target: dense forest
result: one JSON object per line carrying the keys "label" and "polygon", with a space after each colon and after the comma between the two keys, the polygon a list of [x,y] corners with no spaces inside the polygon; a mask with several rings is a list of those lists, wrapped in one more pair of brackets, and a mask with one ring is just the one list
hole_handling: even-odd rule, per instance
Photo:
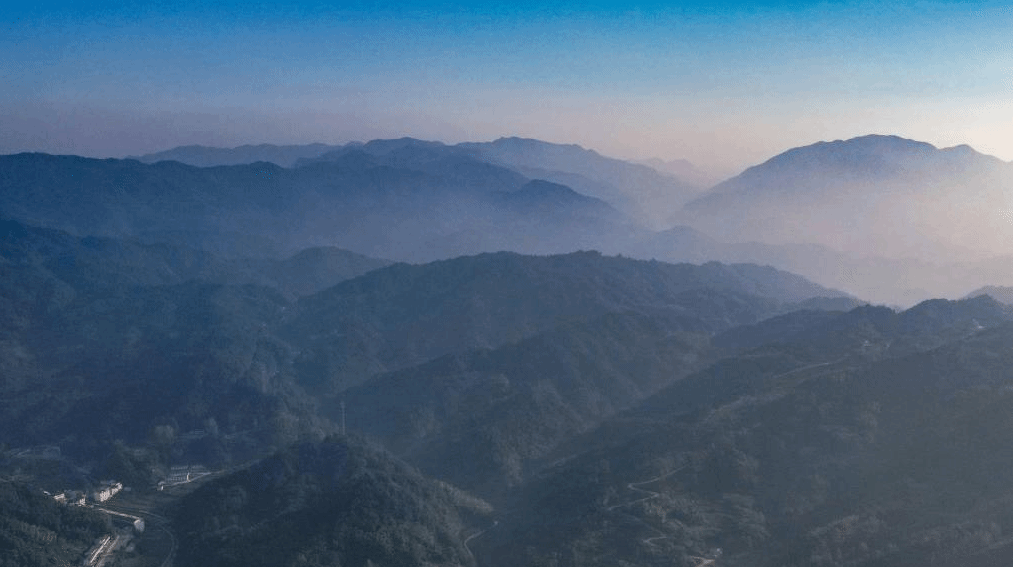
{"label": "dense forest", "polygon": [[248,468],[208,484],[182,500],[176,510],[174,524],[188,545],[182,548],[177,560],[180,566],[246,566],[475,565],[475,559],[463,541],[492,513],[490,505],[449,485],[420,475],[416,470],[380,449],[354,439],[330,439],[317,443],[299,443]]}

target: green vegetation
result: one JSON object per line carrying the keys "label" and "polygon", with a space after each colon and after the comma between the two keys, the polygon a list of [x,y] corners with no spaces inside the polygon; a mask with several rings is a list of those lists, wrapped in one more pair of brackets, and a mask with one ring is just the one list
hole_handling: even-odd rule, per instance
{"label": "green vegetation", "polygon": [[380,376],[341,395],[348,407],[347,419],[357,429],[381,438],[384,444],[415,462],[428,473],[466,487],[495,492],[522,483],[537,459],[544,457],[560,443],[597,426],[605,418],[627,408],[653,392],[701,367],[708,354],[707,334],[681,331],[667,322],[633,314],[609,314],[587,322],[569,324],[494,350],[478,350],[458,355],[449,355],[417,367]]}
{"label": "green vegetation", "polygon": [[60,505],[40,490],[24,483],[0,480],[0,567],[39,567],[53,565],[78,564],[86,551],[97,538],[112,531],[112,527],[106,515],[86,508]]}
{"label": "green vegetation", "polygon": [[[664,264],[586,252],[540,257],[500,252],[421,265],[394,264],[324,287],[347,257],[332,250],[312,250],[283,261],[293,279],[285,281],[273,260],[225,261],[214,255],[112,239],[88,239],[7,223],[0,258],[3,323],[0,327],[0,427],[5,433],[2,471],[50,488],[84,487],[113,477],[140,491],[150,490],[176,466],[191,464],[225,473],[159,495],[179,499],[158,549],[177,541],[179,565],[514,565],[739,566],[778,567],[999,564],[1013,553],[1013,479],[1006,440],[1013,431],[1013,309],[988,298],[926,302],[904,311],[866,305],[845,311],[818,311],[853,301],[795,276],[759,266]],[[38,492],[8,482],[4,487],[4,561],[13,565],[76,561],[106,520],[62,507]],[[335,439],[343,418],[352,435]]]}
{"label": "green vegetation", "polygon": [[[729,358],[692,377],[676,382],[634,409],[612,419],[574,445],[583,447],[578,454],[534,479],[517,500],[523,503],[502,531],[483,542],[482,553],[494,565],[518,564],[549,565],[695,565],[722,549],[719,565],[783,566],[996,565],[1011,552],[1008,534],[1013,518],[1013,479],[1006,465],[1013,456],[1003,440],[1013,432],[1012,370],[1013,326],[1004,322],[931,348],[928,336],[945,337],[961,325],[960,314],[977,314],[984,303],[926,304],[910,311],[879,318],[881,335],[871,334],[867,318],[856,312],[836,317],[835,325],[817,317],[817,327],[802,335],[789,326],[782,326],[791,341],[778,340]],[[820,352],[829,337],[854,337],[850,352],[841,353],[842,343]],[[939,320],[924,317],[927,310],[951,315]],[[894,357],[886,343],[905,343]],[[929,320],[941,323],[930,333]]]}
{"label": "green vegetation", "polygon": [[181,547],[177,561],[180,566],[350,566],[373,565],[423,566],[438,565],[476,565],[464,542],[466,535],[489,521],[484,519],[491,510],[487,504],[448,485],[427,478],[385,452],[357,441],[332,439],[319,443],[296,445],[239,472],[208,484],[181,501],[175,516],[175,526],[188,545]]}

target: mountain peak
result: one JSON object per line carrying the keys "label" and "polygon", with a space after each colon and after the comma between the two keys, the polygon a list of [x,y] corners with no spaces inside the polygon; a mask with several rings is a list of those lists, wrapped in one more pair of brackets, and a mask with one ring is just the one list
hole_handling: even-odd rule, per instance
{"label": "mountain peak", "polygon": [[859,136],[844,140],[835,140],[832,144],[858,145],[886,147],[929,149],[938,149],[929,143],[903,137],[898,135],[886,134],[866,134],[868,135]]}
{"label": "mountain peak", "polygon": [[[991,207],[986,204],[1006,202],[1004,196],[1013,179],[1013,171],[1002,161],[964,146],[942,149],[931,144],[894,135],[873,134],[844,140],[826,141],[788,150],[713,187],[708,193],[686,204],[680,220],[726,241],[759,241],[771,244],[812,242],[848,253],[867,255],[871,249],[888,258],[917,258],[932,261],[966,255],[966,251],[991,254],[1003,249],[1007,235],[1001,235],[995,228],[1008,226],[999,207]],[[950,234],[945,245],[941,243],[943,233]]]}
{"label": "mountain peak", "polygon": [[895,163],[900,160],[923,158],[937,153],[938,149],[933,145],[892,135],[882,135],[874,134],[844,140],[824,141],[805,146],[794,148],[773,157],[763,164],[749,168],[746,172],[767,166],[812,169],[821,169],[829,167],[845,170],[864,168],[875,174],[891,174],[896,172]]}
{"label": "mountain peak", "polygon": [[967,144],[963,144],[947,148],[940,148],[932,144],[895,135],[870,134],[844,140],[824,141],[791,149],[770,159],[762,165],[799,159],[801,157],[823,156],[830,160],[846,160],[871,159],[901,162],[905,160],[943,160],[955,158],[959,160],[970,162],[979,161],[1002,162],[996,158],[979,152]]}
{"label": "mountain peak", "polygon": [[711,195],[741,190],[747,186],[753,188],[771,184],[776,180],[780,190],[791,190],[797,186],[823,182],[834,178],[849,182],[876,183],[910,174],[939,176],[973,167],[994,165],[1002,162],[996,158],[982,154],[966,145],[940,149],[931,144],[894,135],[872,134],[843,140],[825,141],[790,149],[746,170],[736,177],[720,183],[697,201],[706,201]]}

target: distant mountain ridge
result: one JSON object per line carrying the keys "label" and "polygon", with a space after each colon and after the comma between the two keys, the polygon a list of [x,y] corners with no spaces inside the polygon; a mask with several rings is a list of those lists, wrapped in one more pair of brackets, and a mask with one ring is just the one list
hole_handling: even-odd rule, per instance
{"label": "distant mountain ridge", "polygon": [[852,253],[874,250],[888,257],[966,259],[971,255],[999,253],[1013,230],[1003,216],[1004,193],[1013,187],[1013,166],[993,157],[980,154],[965,145],[941,150],[931,145],[894,136],[870,135],[843,141],[823,142],[789,150],[710,189],[707,193],[686,204],[682,219],[727,241],[756,240],[773,244],[809,242]]}
{"label": "distant mountain ridge", "polygon": [[507,168],[532,179],[540,179],[570,186],[581,193],[604,200],[623,211],[657,223],[676,210],[681,204],[699,193],[702,186],[701,177],[690,165],[685,176],[672,169],[662,174],[646,165],[606,157],[573,144],[566,145],[521,138],[501,138],[492,142],[466,142],[454,145],[408,138],[390,140],[374,140],[366,143],[354,142],[343,145],[312,144],[300,146],[277,146],[266,144],[233,148],[215,148],[200,146],[185,146],[132,158],[147,163],[172,160],[201,167],[248,164],[260,161],[271,162],[286,168],[297,167],[320,161],[333,161],[356,152],[361,152],[381,158],[389,165],[400,167],[421,162],[391,160],[388,156],[396,156],[406,149],[416,152],[424,152],[430,160],[448,156],[466,157]]}
{"label": "distant mountain ridge", "polygon": [[[418,262],[503,250],[532,254],[556,254],[585,249],[677,262],[748,262],[769,264],[874,301],[908,306],[930,297],[959,297],[975,285],[1013,283],[1013,262],[1004,243],[1013,238],[1013,227],[1002,204],[1013,183],[1012,166],[963,146],[944,149],[894,136],[873,135],[791,149],[722,183],[703,195],[679,181],[644,166],[606,157],[580,147],[519,138],[453,145],[407,138],[318,147],[288,168],[265,162],[231,166],[195,167],[168,160],[149,165],[129,160],[90,160],[68,156],[0,156],[0,217],[85,235],[128,237],[147,243],[170,243],[229,257],[282,258],[312,246],[333,246],[371,257]],[[246,159],[266,156],[245,152]]]}
{"label": "distant mountain ridge", "polygon": [[643,228],[599,199],[474,158],[472,150],[408,139],[383,141],[332,151],[293,169],[267,163],[199,168],[171,161],[148,165],[128,160],[103,160],[36,154],[0,156],[0,216],[83,235],[127,238],[150,244],[167,243],[210,252],[221,258],[261,257],[267,259],[285,257],[311,246],[334,246],[367,256],[406,261],[424,261],[502,250],[548,255],[586,249],[671,261],[763,262],[843,287],[850,285],[847,279],[826,275],[827,265],[859,273],[831,250],[800,252],[769,245],[729,245],[686,228],[658,233]]}
{"label": "distant mountain ridge", "polygon": [[635,225],[605,204],[572,194],[560,201],[561,192],[529,191],[504,201],[502,194],[520,190],[532,180],[510,170],[483,162],[461,152],[434,154],[413,141],[376,156],[364,152],[371,146],[345,151],[337,162],[327,158],[292,169],[268,163],[200,168],[175,162],[161,162],[150,165],[130,160],[102,160],[39,154],[0,155],[0,217],[65,230],[75,234],[137,238],[148,242],[171,241],[230,255],[286,255],[310,246],[336,246],[369,256],[418,261],[505,248],[538,253],[562,252],[605,244],[611,234],[620,243]]}
{"label": "distant mountain ridge", "polygon": [[137,156],[129,156],[124,159],[132,159],[150,164],[162,161],[175,161],[200,167],[209,167],[227,165],[240,165],[261,162],[271,162],[283,167],[292,167],[298,160],[316,157],[339,146],[316,143],[304,145],[285,145],[281,146],[272,144],[246,145],[233,148],[224,148],[196,145],[182,146],[159,152]]}
{"label": "distant mountain ridge", "polygon": [[998,286],[988,285],[980,288],[967,294],[965,298],[969,299],[979,297],[986,295],[991,297],[997,301],[1009,305],[1013,305],[1013,287],[1007,286]]}
{"label": "distant mountain ridge", "polygon": [[662,173],[666,173],[674,176],[679,179],[683,179],[700,187],[710,187],[723,179],[723,176],[718,176],[702,170],[686,159],[664,160],[655,157],[639,162]]}
{"label": "distant mountain ridge", "polygon": [[764,163],[748,168],[741,174],[716,186],[687,206],[703,209],[716,194],[732,194],[744,191],[781,191],[795,193],[804,190],[820,190],[821,186],[805,184],[817,181],[813,176],[829,174],[848,177],[856,180],[887,181],[908,174],[952,174],[983,166],[1002,166],[1006,163],[994,157],[978,153],[967,145],[940,149],[930,144],[896,136],[868,135],[850,139],[818,143],[788,150],[771,158]]}
{"label": "distant mountain ridge", "polygon": [[674,211],[682,204],[700,192],[700,188],[686,179],[661,174],[647,166],[606,157],[573,144],[563,145],[544,142],[539,140],[511,137],[484,143],[463,143],[456,146],[473,151],[488,159],[515,168],[529,176],[569,185],[586,194],[603,199],[636,218],[644,219],[649,225],[658,226],[666,220],[666,211]]}

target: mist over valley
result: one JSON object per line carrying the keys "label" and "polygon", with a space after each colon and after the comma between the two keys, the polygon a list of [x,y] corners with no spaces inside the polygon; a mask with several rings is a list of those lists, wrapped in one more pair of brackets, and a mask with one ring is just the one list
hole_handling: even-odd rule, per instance
{"label": "mist over valley", "polygon": [[[1009,277],[998,234],[986,234],[1003,213],[979,204],[1005,196],[1009,164],[964,148],[942,149],[897,137],[869,136],[791,149],[709,188],[685,178],[581,148],[519,138],[451,145],[408,138],[333,146],[187,147],[126,160],[33,154],[1,155],[3,328],[0,343],[4,490],[31,492],[34,503],[4,508],[5,565],[41,564],[46,558],[126,565],[368,565],[804,565],[999,564],[1007,554],[1008,501],[1013,488],[996,469],[1005,457],[992,440],[1007,428]],[[132,489],[71,519],[51,497],[95,491],[109,478]],[[123,517],[144,519],[157,530],[121,527]]]}
{"label": "mist over valley", "polygon": [[1013,560],[1013,142],[1009,82],[1013,10],[990,2],[509,2],[153,2],[83,2],[7,4],[0,12],[0,539],[0,567],[1006,567]]}

